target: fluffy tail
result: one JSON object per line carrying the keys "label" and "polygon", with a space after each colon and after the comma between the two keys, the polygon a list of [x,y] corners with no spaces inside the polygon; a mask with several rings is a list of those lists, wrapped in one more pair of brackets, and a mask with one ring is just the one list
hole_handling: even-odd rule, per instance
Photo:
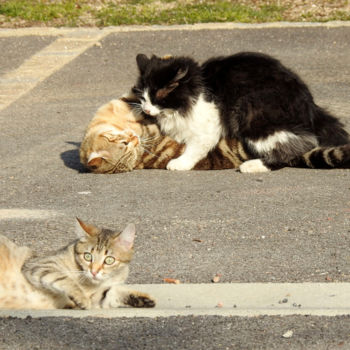
{"label": "fluffy tail", "polygon": [[325,110],[318,106],[315,106],[315,110],[314,131],[317,136],[318,140],[320,146],[325,147],[329,147],[345,145],[350,143],[350,137],[348,133],[345,129],[343,124],[336,118],[330,114]]}
{"label": "fluffy tail", "polygon": [[26,259],[28,259],[31,255],[31,250],[27,247],[22,247],[18,246],[4,236],[0,235],[0,309],[33,309],[52,308],[50,301],[45,299],[42,294],[37,291],[31,286],[23,275],[21,269]]}
{"label": "fluffy tail", "polygon": [[339,168],[350,168],[350,143],[345,145],[332,147],[319,147],[315,148],[308,152],[303,155],[300,159],[296,160],[296,166],[300,166],[304,167],[320,169]]}

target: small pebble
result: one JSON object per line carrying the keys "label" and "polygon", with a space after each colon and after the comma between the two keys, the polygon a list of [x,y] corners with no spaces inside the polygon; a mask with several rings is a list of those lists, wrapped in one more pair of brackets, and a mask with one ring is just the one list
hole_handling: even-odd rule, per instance
{"label": "small pebble", "polygon": [[293,335],[293,331],[291,330],[289,330],[285,332],[282,336],[284,338],[291,338]]}

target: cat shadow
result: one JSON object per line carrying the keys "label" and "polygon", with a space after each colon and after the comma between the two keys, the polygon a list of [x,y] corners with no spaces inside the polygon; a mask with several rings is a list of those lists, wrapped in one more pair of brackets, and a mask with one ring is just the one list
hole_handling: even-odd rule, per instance
{"label": "cat shadow", "polygon": [[79,152],[79,148],[81,144],[81,143],[78,142],[68,141],[65,143],[70,144],[75,146],[75,148],[64,152],[62,152],[60,156],[64,163],[66,167],[70,168],[79,172],[80,173],[86,173],[87,171],[80,162]]}

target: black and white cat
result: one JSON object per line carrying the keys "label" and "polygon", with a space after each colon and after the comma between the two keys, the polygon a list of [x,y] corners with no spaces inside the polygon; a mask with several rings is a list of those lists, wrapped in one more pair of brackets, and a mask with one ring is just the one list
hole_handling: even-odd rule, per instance
{"label": "black and white cat", "polygon": [[190,57],[161,57],[139,54],[136,59],[140,75],[131,92],[139,98],[143,112],[156,118],[163,133],[186,145],[185,151],[180,157],[169,162],[167,168],[171,170],[189,170],[211,150],[215,147],[221,137],[240,138],[253,158],[240,165],[240,172],[262,172],[292,164],[303,154],[318,146],[325,147],[344,145],[350,142],[349,136],[339,121],[314,103],[313,97],[304,82],[294,73],[285,67],[277,60],[269,56],[258,53],[243,52],[230,56],[212,58],[200,65]]}

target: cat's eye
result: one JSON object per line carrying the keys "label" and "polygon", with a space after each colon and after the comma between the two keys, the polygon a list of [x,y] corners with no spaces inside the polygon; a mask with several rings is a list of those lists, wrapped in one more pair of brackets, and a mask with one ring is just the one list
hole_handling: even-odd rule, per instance
{"label": "cat's eye", "polygon": [[104,261],[105,264],[107,265],[111,265],[115,262],[115,258],[111,256],[107,256]]}
{"label": "cat's eye", "polygon": [[91,262],[92,260],[92,254],[88,252],[85,252],[84,254],[84,258],[86,261]]}

